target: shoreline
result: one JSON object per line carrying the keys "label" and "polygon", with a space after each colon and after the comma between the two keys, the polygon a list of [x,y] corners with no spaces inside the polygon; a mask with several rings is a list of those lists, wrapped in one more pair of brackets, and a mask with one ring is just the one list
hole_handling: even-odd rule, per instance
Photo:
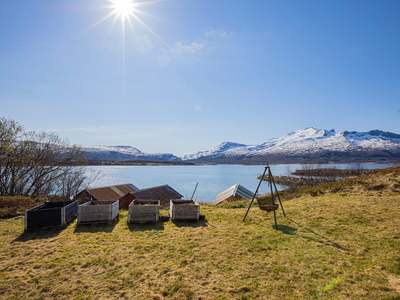
{"label": "shoreline", "polygon": [[397,165],[393,162],[356,162],[350,163],[346,162],[328,163],[322,163],[306,164],[301,162],[291,163],[235,163],[201,163],[187,162],[151,161],[90,161],[86,164],[70,164],[76,166],[207,166],[230,165],[246,166],[275,165],[320,165],[322,166],[339,165],[343,164],[348,165],[380,165],[378,164],[387,165]]}

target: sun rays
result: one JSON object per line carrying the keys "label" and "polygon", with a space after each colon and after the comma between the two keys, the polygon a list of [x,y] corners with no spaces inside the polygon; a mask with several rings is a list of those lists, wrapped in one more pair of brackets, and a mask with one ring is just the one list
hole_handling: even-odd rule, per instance
{"label": "sun rays", "polygon": [[[138,9],[140,7],[148,6],[158,3],[169,1],[170,0],[152,0],[148,1],[126,0],[104,0],[104,5],[96,7],[98,9],[104,9],[109,11],[102,18],[87,29],[84,33],[93,29],[104,22],[111,22],[107,35],[109,35],[113,30],[117,23],[121,23],[122,45],[122,90],[121,88],[122,96],[122,107],[121,111],[124,118],[125,93],[125,60],[126,52],[127,28],[129,26],[134,35],[133,40],[141,49],[144,40],[148,41],[152,44],[148,37],[148,32],[166,46],[170,51],[174,52],[174,50],[143,20],[139,17],[140,15],[169,22],[159,17]],[[147,33],[142,31],[147,31]]]}
{"label": "sun rays", "polygon": [[111,27],[109,28],[109,34],[120,20],[122,32],[123,44],[124,46],[125,44],[126,29],[129,25],[134,35],[136,40],[138,40],[138,36],[135,28],[139,27],[139,26],[144,28],[157,38],[158,40],[170,49],[172,49],[166,42],[139,17],[139,15],[142,15],[169,22],[169,21],[148,13],[137,8],[142,6],[151,5],[157,3],[169,1],[169,0],[138,1],[131,0],[104,0],[109,3],[96,9],[106,9],[110,11],[107,14],[82,33],[85,33],[93,29],[107,20],[112,19]]}
{"label": "sun rays", "polygon": [[114,13],[118,15],[117,16],[122,18],[126,18],[132,13],[133,13],[134,4],[133,3],[131,0],[111,0],[108,2],[111,2],[114,9]]}

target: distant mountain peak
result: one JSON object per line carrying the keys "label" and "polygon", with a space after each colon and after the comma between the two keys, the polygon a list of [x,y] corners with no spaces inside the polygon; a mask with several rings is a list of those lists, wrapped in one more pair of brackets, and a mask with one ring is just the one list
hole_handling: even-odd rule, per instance
{"label": "distant mountain peak", "polygon": [[370,130],[372,131],[364,132],[360,132],[354,131],[348,132],[350,131],[345,131],[341,134],[345,137],[350,139],[361,140],[369,140],[378,138],[379,139],[390,141],[396,141],[400,140],[400,135],[395,133],[380,131],[382,130]]}
{"label": "distant mountain peak", "polygon": [[393,160],[400,157],[400,135],[375,129],[367,132],[347,131],[336,133],[334,129],[328,130],[311,127],[307,127],[288,134],[278,138],[272,138],[258,145],[249,145],[233,142],[225,141],[212,149],[178,157],[168,153],[145,153],[134,147],[130,146],[95,146],[81,145],[86,152],[86,157],[92,159],[115,160],[144,160],[175,161],[186,160],[217,161],[239,163],[242,161],[259,161],[264,162],[267,157],[278,157],[278,162],[290,157],[289,161],[298,163],[305,157],[309,157],[310,155],[314,158],[319,157],[324,160],[329,160],[333,157],[339,162],[343,159],[358,161],[365,159],[365,161],[381,161],[388,158]]}
{"label": "distant mountain peak", "polygon": [[180,158],[169,153],[156,153],[148,154],[150,153],[145,153],[134,147],[130,146],[100,146],[80,145],[86,152],[85,156],[87,159],[104,160],[120,161],[129,160],[138,160],[161,161],[180,161]]}
{"label": "distant mountain peak", "polygon": [[[287,156],[291,156],[318,155],[324,153],[361,153],[367,151],[373,151],[377,152],[382,151],[387,153],[391,151],[400,152],[400,135],[388,132],[384,132],[379,130],[372,130],[368,132],[345,131],[337,134],[334,129],[328,130],[311,127],[307,127],[290,133],[279,138],[273,138],[255,146],[251,146],[237,143],[225,142],[208,151],[201,151],[194,154],[181,157],[183,160],[205,158],[210,157],[210,159],[242,157],[241,160],[273,155],[282,157]],[[324,155],[329,158],[329,154]]]}
{"label": "distant mountain peak", "polygon": [[210,150],[204,151],[200,151],[194,154],[185,155],[180,158],[183,160],[198,159],[198,158],[211,156],[220,154],[221,153],[234,149],[243,147],[247,147],[247,145],[233,142],[224,142]]}
{"label": "distant mountain peak", "polygon": [[216,148],[223,150],[221,149],[226,150],[230,149],[235,148],[246,146],[245,144],[242,144],[234,142],[224,142],[222,143],[213,149],[218,149]]}

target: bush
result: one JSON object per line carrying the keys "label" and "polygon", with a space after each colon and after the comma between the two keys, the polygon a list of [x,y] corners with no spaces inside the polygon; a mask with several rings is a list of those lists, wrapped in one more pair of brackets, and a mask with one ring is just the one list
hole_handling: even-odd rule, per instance
{"label": "bush", "polygon": [[36,206],[48,200],[46,197],[40,197],[33,199],[31,197],[19,196],[4,196],[0,198],[0,218],[9,218],[24,214],[25,210],[26,210]]}

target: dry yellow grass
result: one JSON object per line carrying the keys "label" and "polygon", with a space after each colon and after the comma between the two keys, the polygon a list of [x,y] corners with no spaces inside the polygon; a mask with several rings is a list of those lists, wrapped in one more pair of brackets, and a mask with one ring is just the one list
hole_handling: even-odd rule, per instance
{"label": "dry yellow grass", "polygon": [[117,223],[110,225],[77,226],[76,219],[65,228],[50,228],[23,233],[23,219],[0,219],[0,298],[7,299],[255,299],[399,299],[400,263],[400,195],[391,191],[386,192],[379,190],[368,195],[343,193],[301,198],[283,203],[288,219],[284,218],[281,211],[277,212],[279,230],[274,229],[273,213],[266,213],[253,206],[245,222],[241,221],[247,208],[229,209],[201,205],[201,213],[206,215],[206,220],[195,223],[158,223],[146,225],[127,225],[127,212],[122,212]]}

